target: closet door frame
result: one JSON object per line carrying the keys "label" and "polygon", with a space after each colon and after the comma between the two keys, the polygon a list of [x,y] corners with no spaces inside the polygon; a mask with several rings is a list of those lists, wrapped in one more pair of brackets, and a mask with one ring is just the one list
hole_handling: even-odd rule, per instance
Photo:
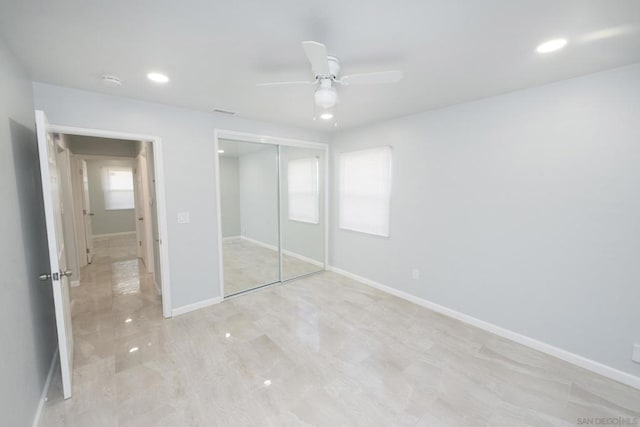
{"label": "closet door frame", "polygon": [[221,297],[225,299],[224,280],[223,251],[221,205],[220,166],[218,151],[219,147],[219,139],[227,139],[242,142],[259,143],[277,146],[278,182],[278,228],[279,240],[278,244],[279,252],[279,284],[292,279],[283,280],[282,220],[281,207],[281,180],[282,176],[281,153],[280,147],[284,146],[314,149],[324,151],[324,259],[322,271],[326,271],[328,267],[329,249],[329,183],[329,155],[328,144],[324,143],[241,132],[215,128],[214,133],[214,162],[216,182],[217,223],[218,239],[218,263]]}

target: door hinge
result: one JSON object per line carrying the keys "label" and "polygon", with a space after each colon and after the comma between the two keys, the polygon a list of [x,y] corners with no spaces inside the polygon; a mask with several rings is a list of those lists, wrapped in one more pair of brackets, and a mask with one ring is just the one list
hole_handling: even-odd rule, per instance
{"label": "door hinge", "polygon": [[90,252],[89,248],[86,248],[86,254],[89,254]]}

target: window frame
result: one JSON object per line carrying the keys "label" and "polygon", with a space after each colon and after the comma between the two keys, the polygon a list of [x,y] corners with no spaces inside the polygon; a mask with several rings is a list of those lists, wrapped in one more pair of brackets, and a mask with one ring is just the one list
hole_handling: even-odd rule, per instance
{"label": "window frame", "polygon": [[[337,225],[339,229],[352,232],[361,233],[370,236],[382,238],[390,238],[391,234],[391,210],[393,190],[393,165],[394,161],[393,146],[387,145],[385,146],[371,147],[348,151],[338,153],[338,160],[337,164],[338,168],[337,197]],[[387,222],[385,228],[385,232],[375,232],[367,229],[367,227],[355,227],[343,224],[343,218],[342,211],[343,207],[344,191],[343,186],[344,178],[343,174],[345,173],[343,163],[345,155],[353,155],[356,153],[377,150],[381,150],[384,149],[388,151],[388,192],[384,201],[386,204],[386,218]]]}
{"label": "window frame", "polygon": [[[133,166],[102,166],[103,179],[102,186],[104,206],[105,211],[114,211],[135,210],[135,182]],[[112,171],[117,172],[129,172],[131,175],[131,189],[111,189],[111,183],[110,174]],[[114,207],[114,203],[109,196],[115,193],[131,193],[131,206],[127,205],[127,207]]]}

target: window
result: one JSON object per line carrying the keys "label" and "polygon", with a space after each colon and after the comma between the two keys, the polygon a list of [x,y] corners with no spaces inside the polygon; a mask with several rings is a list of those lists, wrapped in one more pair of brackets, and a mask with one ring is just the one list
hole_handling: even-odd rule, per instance
{"label": "window", "polygon": [[134,192],[132,168],[128,167],[105,167],[103,170],[103,186],[105,206],[105,210],[115,210],[134,209]]}
{"label": "window", "polygon": [[362,150],[339,154],[339,227],[345,229],[376,235],[389,237],[389,220],[391,185],[391,147],[381,147],[379,148]]}
{"label": "window", "polygon": [[288,218],[291,220],[315,224],[319,224],[319,188],[318,165],[318,158],[314,157],[288,161],[287,181],[288,185]]}

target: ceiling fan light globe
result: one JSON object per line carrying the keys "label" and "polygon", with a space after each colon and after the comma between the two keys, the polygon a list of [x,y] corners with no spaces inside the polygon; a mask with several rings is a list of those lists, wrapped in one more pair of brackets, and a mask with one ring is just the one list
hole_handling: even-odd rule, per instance
{"label": "ceiling fan light globe", "polygon": [[325,109],[333,107],[337,102],[337,94],[334,88],[319,88],[314,95],[315,104],[319,107]]}

